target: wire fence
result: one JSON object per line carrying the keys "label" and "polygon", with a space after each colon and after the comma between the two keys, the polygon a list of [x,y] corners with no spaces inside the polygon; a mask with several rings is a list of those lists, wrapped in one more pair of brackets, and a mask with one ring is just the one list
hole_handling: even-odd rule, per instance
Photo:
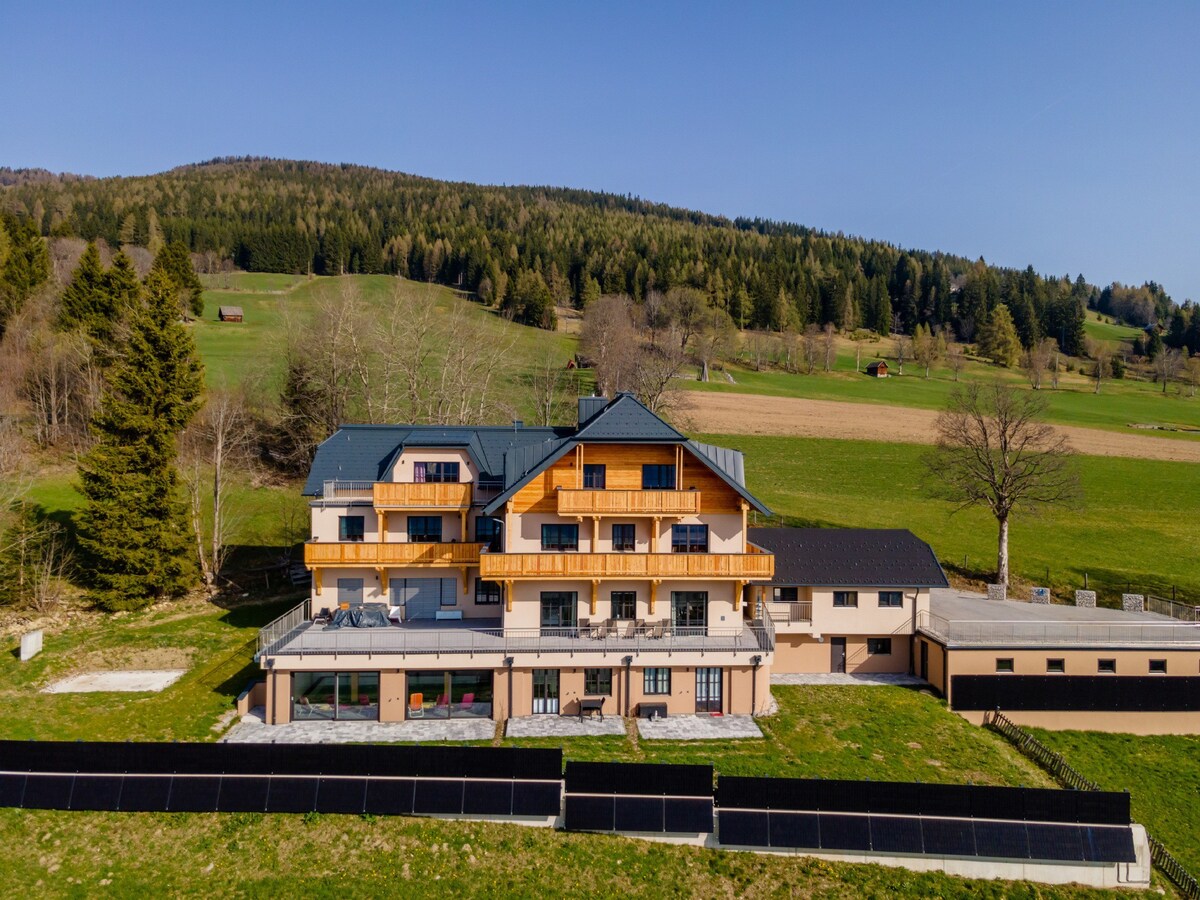
{"label": "wire fence", "polygon": [[[996,710],[985,718],[985,724],[1002,735],[1023,753],[1048,772],[1063,785],[1076,790],[1101,791],[1100,786],[1085,777],[1071,766],[1062,755],[1052,750],[1027,731]],[[1169,851],[1161,842],[1147,832],[1147,836],[1153,864],[1168,878],[1186,900],[1200,900],[1200,882]]]}

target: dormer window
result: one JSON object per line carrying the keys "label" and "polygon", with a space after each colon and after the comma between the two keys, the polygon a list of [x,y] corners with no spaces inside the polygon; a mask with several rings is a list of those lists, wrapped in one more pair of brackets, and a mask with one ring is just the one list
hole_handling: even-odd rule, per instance
{"label": "dormer window", "polygon": [[429,462],[414,462],[414,483],[458,483],[460,479],[460,462]]}

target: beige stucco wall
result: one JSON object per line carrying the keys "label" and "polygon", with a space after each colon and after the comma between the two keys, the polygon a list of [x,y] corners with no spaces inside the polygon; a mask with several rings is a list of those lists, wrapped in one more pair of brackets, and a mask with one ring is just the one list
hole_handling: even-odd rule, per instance
{"label": "beige stucco wall", "polygon": [[505,614],[504,623],[507,628],[540,628],[540,596],[543,591],[573,591],[577,593],[577,618],[599,620],[611,618],[611,593],[615,591],[634,591],[637,595],[637,618],[658,621],[671,618],[671,591],[708,591],[708,624],[710,628],[737,628],[743,625],[742,613],[733,606],[734,586],[731,582],[705,581],[664,581],[658,586],[654,614],[649,611],[650,584],[646,581],[618,580],[601,580],[597,589],[597,613],[593,616],[590,611],[592,585],[590,581],[560,581],[514,582],[512,611]]}
{"label": "beige stucco wall", "polygon": [[414,482],[413,469],[413,462],[460,462],[460,482],[473,481],[478,480],[478,471],[465,450],[449,449],[411,448],[404,451],[396,461],[389,480],[396,483],[410,483]]}
{"label": "beige stucco wall", "polygon": [[578,521],[574,518],[555,514],[530,512],[518,515],[512,514],[506,517],[506,548],[508,552],[521,553],[541,552],[541,525],[546,524],[579,524],[579,547],[581,552],[611,552],[612,523],[634,523],[636,527],[637,552],[671,553],[671,525],[676,524],[707,524],[709,528],[709,553],[739,553],[744,552],[741,515],[709,514],[660,520],[658,535],[653,533],[653,518],[612,516],[599,518],[599,539],[593,542],[593,521],[590,516]]}
{"label": "beige stucco wall", "polygon": [[379,541],[378,518],[370,502],[360,503],[345,503],[328,501],[314,501],[311,505],[311,538],[319,541],[336,543],[339,539],[339,517],[344,516],[362,516],[364,521],[364,542],[375,542]]}
{"label": "beige stucco wall", "polygon": [[[314,575],[314,580],[310,595],[311,613],[315,614],[324,608],[333,609],[338,605],[337,582],[339,578],[361,578],[363,582],[363,600],[367,603],[391,603],[391,585],[404,578],[435,578],[454,579],[456,587],[456,605],[443,608],[461,610],[464,618],[474,617],[497,618],[503,615],[504,604],[477,606],[474,601],[475,593],[475,579],[478,575],[478,568],[470,568],[464,585],[460,569],[450,567],[436,568],[430,567],[388,568],[389,591],[383,591],[379,572],[371,567],[321,567]],[[316,593],[318,579],[321,585],[321,595]]]}
{"label": "beige stucco wall", "polygon": [[945,694],[946,686],[946,664],[945,649],[938,643],[922,636],[917,636],[915,640],[917,647],[917,656],[914,662],[914,671],[919,675],[919,667],[920,663],[919,648],[922,644],[928,646],[928,683],[941,692]]}
{"label": "beige stucco wall", "polygon": [[878,607],[878,593],[882,590],[896,590],[892,588],[862,587],[846,589],[858,592],[858,607],[833,607],[834,589],[816,588],[811,590],[812,610],[812,631],[819,634],[838,635],[907,635],[913,633],[914,614],[928,609],[929,590],[902,589],[903,607]]}
{"label": "beige stucco wall", "polygon": [[1095,676],[1099,674],[1097,666],[1099,659],[1116,659],[1116,676],[1149,676],[1149,660],[1164,658],[1167,662],[1167,677],[1178,675],[1196,676],[1200,670],[1200,650],[1090,649],[1060,649],[1054,648],[1020,649],[993,648],[983,649],[948,649],[953,674],[996,675],[996,658],[1013,658],[1013,675],[1047,675],[1046,661],[1051,658],[1064,660],[1064,675]]}
{"label": "beige stucco wall", "polygon": [[[777,634],[772,671],[779,674],[806,673],[828,673],[832,671],[832,637],[846,637],[846,672],[850,674],[859,673],[905,673],[909,671],[909,639],[902,635],[825,635],[820,639],[804,634]],[[892,654],[867,654],[867,637],[890,637],[892,642]]]}
{"label": "beige stucco wall", "polygon": [[[1022,726],[1044,728],[1048,730],[1081,730],[1140,735],[1173,734],[1200,734],[1200,712],[1113,712],[1091,711],[1006,711],[1005,717]],[[955,711],[973,724],[982,724],[986,713],[982,711]]]}

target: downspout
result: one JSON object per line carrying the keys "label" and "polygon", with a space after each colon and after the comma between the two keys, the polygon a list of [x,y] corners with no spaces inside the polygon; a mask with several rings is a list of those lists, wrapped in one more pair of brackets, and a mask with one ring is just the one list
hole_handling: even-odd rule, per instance
{"label": "downspout", "polygon": [[914,588],[914,595],[912,605],[912,626],[910,642],[910,653],[909,670],[908,674],[913,677],[916,673],[915,664],[915,658],[917,647],[917,610],[920,587]]}
{"label": "downspout", "polygon": [[630,717],[631,666],[633,659],[632,655],[628,655],[623,658],[623,662],[625,667],[625,718]]}
{"label": "downspout", "polygon": [[756,694],[757,672],[762,662],[762,655],[756,655],[750,658],[753,665],[752,682],[752,694],[751,715],[753,716],[757,708],[756,699]]}
{"label": "downspout", "polygon": [[504,658],[503,662],[507,668],[507,678],[508,706],[506,718],[511,719],[513,714],[513,670],[514,658],[510,656]]}

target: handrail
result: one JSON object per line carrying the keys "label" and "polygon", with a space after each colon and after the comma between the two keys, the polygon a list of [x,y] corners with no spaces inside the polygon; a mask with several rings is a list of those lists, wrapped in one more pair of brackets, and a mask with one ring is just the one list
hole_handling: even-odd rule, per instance
{"label": "handrail", "polygon": [[1050,620],[953,620],[922,610],[918,615],[918,629],[948,643],[985,646],[1021,643],[1047,645],[1059,643],[1072,644],[1142,644],[1151,645],[1174,644],[1200,644],[1200,626],[1176,621],[1140,621],[1135,622]]}
{"label": "handrail", "polygon": [[1200,606],[1194,606],[1170,599],[1146,595],[1146,607],[1147,611],[1182,621],[1195,623],[1200,621]]}
{"label": "handrail", "polygon": [[266,655],[274,644],[293,632],[308,620],[310,601],[306,599],[297,606],[282,615],[260,630],[258,642],[258,656]]}
{"label": "handrail", "polygon": [[557,510],[560,515],[588,515],[611,514],[668,516],[679,515],[693,515],[699,513],[701,496],[699,491],[611,489],[576,489],[560,488],[557,492]]}
{"label": "handrail", "polygon": [[782,623],[801,623],[812,624],[812,601],[764,601],[764,608],[766,613],[764,617]]}
{"label": "handrail", "polygon": [[771,554],[751,553],[640,553],[596,552],[485,553],[480,557],[481,577],[496,580],[508,578],[582,577],[613,578],[685,577],[738,578],[750,580],[770,578],[774,570],[774,558]]}

